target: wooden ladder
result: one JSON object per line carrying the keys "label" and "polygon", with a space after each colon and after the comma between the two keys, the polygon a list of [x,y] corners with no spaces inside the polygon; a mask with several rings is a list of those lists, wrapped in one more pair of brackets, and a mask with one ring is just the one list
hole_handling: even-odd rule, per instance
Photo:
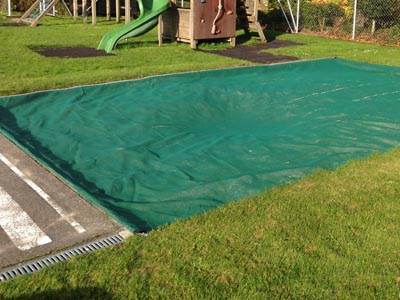
{"label": "wooden ladder", "polygon": [[259,0],[240,0],[239,8],[237,13],[239,22],[247,34],[250,29],[257,31],[260,38],[263,43],[268,42],[264,34],[263,29],[258,19],[258,13],[260,5]]}
{"label": "wooden ladder", "polygon": [[36,0],[32,5],[17,21],[17,23],[29,23],[31,27],[37,26],[43,16],[44,16],[56,5],[59,0]]}

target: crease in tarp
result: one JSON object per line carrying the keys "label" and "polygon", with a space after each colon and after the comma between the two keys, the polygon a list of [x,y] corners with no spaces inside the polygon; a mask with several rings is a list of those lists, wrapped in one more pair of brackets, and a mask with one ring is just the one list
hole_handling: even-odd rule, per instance
{"label": "crease in tarp", "polygon": [[101,208],[132,230],[147,230],[209,210],[234,200],[257,194],[270,187],[298,179],[318,169],[332,169],[352,159],[364,158],[374,152],[387,150],[399,144],[400,114],[399,68],[356,63],[339,59],[325,59],[268,66],[255,66],[158,76],[137,80],[43,92],[0,98],[0,131],[68,183],[92,203]]}

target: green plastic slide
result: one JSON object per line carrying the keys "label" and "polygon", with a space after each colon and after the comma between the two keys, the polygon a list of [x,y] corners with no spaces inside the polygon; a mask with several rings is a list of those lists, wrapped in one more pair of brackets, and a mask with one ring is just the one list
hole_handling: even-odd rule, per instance
{"label": "green plastic slide", "polygon": [[111,53],[121,39],[139,36],[147,32],[156,26],[158,22],[158,16],[166,10],[168,9],[170,0],[138,0],[140,15],[137,19],[126,25],[120,28],[118,28],[105,34],[100,43],[98,47],[99,50],[104,50],[108,53]]}

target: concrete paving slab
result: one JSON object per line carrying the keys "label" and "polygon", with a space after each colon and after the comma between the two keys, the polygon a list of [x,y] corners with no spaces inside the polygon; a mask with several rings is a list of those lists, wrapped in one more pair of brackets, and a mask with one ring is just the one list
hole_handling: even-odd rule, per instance
{"label": "concrete paving slab", "polygon": [[[63,182],[38,163],[0,133],[0,202],[9,207],[0,216],[1,220],[0,225],[0,270],[15,265],[96,239],[112,235],[127,230],[125,228],[103,212],[84,199]],[[40,243],[32,238],[26,246],[19,245],[17,240],[26,242],[26,230],[33,230],[37,226],[51,241],[45,239]],[[31,228],[18,228],[27,223],[31,219],[34,223]],[[11,207],[20,213],[14,213]]]}

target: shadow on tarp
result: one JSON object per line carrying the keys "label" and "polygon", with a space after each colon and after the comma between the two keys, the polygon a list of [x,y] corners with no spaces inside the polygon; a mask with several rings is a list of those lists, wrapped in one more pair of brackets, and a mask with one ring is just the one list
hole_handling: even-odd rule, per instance
{"label": "shadow on tarp", "polygon": [[[62,177],[79,187],[80,192],[84,191],[90,194],[82,195],[86,197],[94,197],[101,202],[104,207],[101,208],[108,208],[110,202],[121,202],[121,200],[106,194],[104,190],[98,187],[93,183],[85,178],[85,176],[80,172],[74,169],[69,163],[52,153],[49,149],[45,147],[27,130],[20,128],[16,119],[12,113],[7,109],[0,106],[0,119],[3,123],[0,123],[0,128],[3,128],[8,134],[10,138],[16,142],[26,151],[41,162],[47,164],[49,168]],[[124,211],[120,210],[118,213],[118,218],[126,219],[127,222],[134,222],[137,226],[137,232],[148,232],[151,228],[146,222],[137,216],[132,214],[127,215]],[[108,211],[111,215],[115,214]]]}

